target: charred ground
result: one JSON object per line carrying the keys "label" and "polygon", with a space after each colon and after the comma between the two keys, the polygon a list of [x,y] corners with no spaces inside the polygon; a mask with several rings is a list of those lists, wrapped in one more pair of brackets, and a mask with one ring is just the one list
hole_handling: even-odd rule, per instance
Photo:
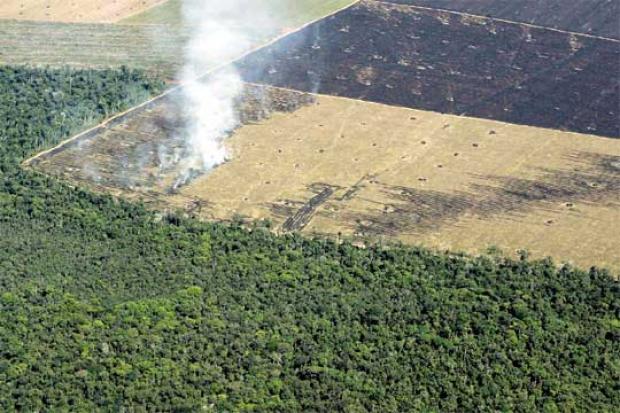
{"label": "charred ground", "polygon": [[532,24],[557,29],[620,39],[620,26],[617,19],[620,14],[620,0],[573,0],[569,2],[562,0],[414,0],[384,0],[386,2],[441,9],[491,17]]}
{"label": "charred ground", "polygon": [[[183,134],[187,120],[182,109],[180,91],[175,91],[97,127],[62,145],[29,161],[28,166],[44,169],[48,173],[105,190],[136,191],[143,196],[154,197],[177,189],[176,182],[180,173],[180,161],[187,156],[186,140]],[[243,93],[237,98],[235,105],[238,116],[239,126],[259,122],[268,118],[275,112],[291,112],[314,102],[314,97],[304,93],[257,85],[245,84]]]}
{"label": "charred ground", "polygon": [[618,107],[620,85],[616,70],[620,55],[620,43],[489,19],[372,1],[362,1],[354,6],[310,26],[243,59],[238,65],[248,81],[408,107],[612,137],[620,137],[620,122]]}

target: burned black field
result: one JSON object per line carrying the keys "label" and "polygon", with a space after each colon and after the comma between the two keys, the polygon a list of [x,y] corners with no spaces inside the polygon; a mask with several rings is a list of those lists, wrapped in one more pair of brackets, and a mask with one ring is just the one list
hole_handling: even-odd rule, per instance
{"label": "burned black field", "polygon": [[526,23],[563,30],[619,39],[620,35],[620,26],[618,18],[620,14],[620,0],[468,0],[385,0],[386,2],[455,11]]}
{"label": "burned black field", "polygon": [[373,1],[364,1],[306,28],[250,55],[237,64],[247,81],[413,108],[611,137],[620,137],[620,84],[616,69],[620,58],[620,42],[570,34],[489,19]]}

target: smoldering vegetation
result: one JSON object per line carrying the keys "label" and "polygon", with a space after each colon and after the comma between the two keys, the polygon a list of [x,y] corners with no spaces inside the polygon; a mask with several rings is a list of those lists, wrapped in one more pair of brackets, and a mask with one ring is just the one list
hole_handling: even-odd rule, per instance
{"label": "smoldering vegetation", "polygon": [[[472,216],[484,219],[497,216],[518,220],[520,216],[528,214],[536,210],[547,209],[556,211],[577,212],[576,203],[590,203],[620,209],[620,156],[615,156],[581,152],[567,158],[567,167],[561,170],[549,169],[539,170],[538,178],[532,179],[513,177],[486,175],[473,177],[477,183],[473,184],[465,191],[444,192],[419,188],[381,184],[381,195],[387,198],[388,202],[379,202],[380,208],[364,214],[345,212],[345,222],[359,235],[381,235],[396,236],[400,234],[420,234],[435,231],[445,226],[453,225],[464,216]],[[545,225],[553,226],[553,221],[546,221]]]}
{"label": "smoldering vegetation", "polygon": [[237,67],[247,81],[407,107],[611,137],[620,137],[620,76],[617,71],[620,54],[620,43],[484,18],[365,0],[254,53],[237,63]]}
{"label": "smoldering vegetation", "polygon": [[[99,187],[133,191],[154,196],[163,193],[175,192],[178,188],[207,172],[200,169],[185,170],[183,160],[188,158],[193,149],[184,135],[187,119],[183,105],[174,93],[123,116],[122,116],[83,135],[74,141],[36,159],[32,165],[48,173]],[[314,104],[315,99],[312,95],[276,88],[246,84],[242,92],[234,101],[235,118],[239,120],[227,134],[233,134],[238,127],[268,119],[274,112],[293,112],[306,105]]]}
{"label": "smoldering vegetation", "polygon": [[236,106],[240,124],[244,124],[257,123],[271,117],[274,112],[291,113],[296,111],[302,107],[316,103],[316,97],[307,93],[299,93],[294,91],[248,84],[245,88],[243,96],[237,100]]}
{"label": "smoldering vegetation", "polygon": [[267,206],[272,216],[281,221],[285,221],[294,215],[306,204],[302,201],[290,199],[280,199],[275,202],[269,203]]}

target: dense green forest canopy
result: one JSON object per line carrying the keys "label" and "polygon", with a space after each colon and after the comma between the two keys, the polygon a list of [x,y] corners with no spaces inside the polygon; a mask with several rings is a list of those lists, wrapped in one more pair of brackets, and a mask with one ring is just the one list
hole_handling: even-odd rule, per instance
{"label": "dense green forest canopy", "polygon": [[162,88],[161,83],[134,71],[79,71],[1,67],[0,73],[0,411],[336,411],[359,412],[458,411],[612,411],[620,405],[620,288],[606,271],[558,268],[549,260],[533,262],[492,257],[472,258],[401,246],[357,248],[347,243],[307,239],[298,235],[274,236],[263,223],[247,230],[238,225],[203,223],[171,215],[163,217],[138,205],[92,193],[18,167],[20,160]]}
{"label": "dense green forest canopy", "polygon": [[6,169],[35,151],[49,146],[113,114],[140,102],[162,90],[164,85],[162,81],[146,77],[144,73],[123,67],[119,70],[103,70],[99,71],[63,69],[52,70],[39,68],[27,69],[14,67],[0,66],[0,168]]}

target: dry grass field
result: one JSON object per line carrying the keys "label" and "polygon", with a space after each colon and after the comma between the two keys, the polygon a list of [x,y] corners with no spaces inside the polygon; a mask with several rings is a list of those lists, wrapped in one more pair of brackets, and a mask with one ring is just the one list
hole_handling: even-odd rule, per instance
{"label": "dry grass field", "polygon": [[152,7],[165,2],[165,0],[3,0],[0,4],[0,19],[10,19],[57,22],[75,22],[90,23],[99,22],[110,23],[119,21],[130,16],[138,14]]}
{"label": "dry grass field", "polygon": [[584,267],[596,265],[620,269],[620,144],[619,140],[394,107],[336,97],[318,96],[316,102],[289,113],[274,113],[267,119],[242,126],[228,141],[232,160],[174,192],[161,185],[171,178],[159,177],[144,163],[157,151],[156,146],[145,149],[144,142],[161,143],[171,138],[175,126],[164,119],[173,109],[156,107],[106,128],[105,139],[95,136],[86,142],[69,145],[49,156],[40,157],[33,165],[38,169],[96,189],[152,203],[155,208],[181,209],[208,220],[227,220],[239,215],[252,219],[270,218],[277,230],[349,236],[358,239],[386,239],[478,254],[494,246],[509,254],[525,248],[535,257],[551,256],[559,262],[570,262]]}
{"label": "dry grass field", "polygon": [[0,21],[0,64],[19,65],[47,65],[55,67],[62,66],[98,68],[125,66],[145,69],[171,79],[176,73],[183,61],[183,47],[188,37],[187,31],[180,28],[174,28],[164,25],[126,25],[90,23],[82,24],[18,21]]}
{"label": "dry grass field", "polygon": [[[355,2],[357,0],[260,0],[260,2],[256,1],[265,11],[267,9],[273,23],[279,25],[284,29],[300,26],[308,22],[329,14],[336,10],[340,9]],[[161,4],[137,15],[125,19],[120,23],[127,24],[164,24],[179,25],[183,24],[182,9],[183,0],[167,0]],[[251,25],[256,23],[254,20],[245,23]]]}
{"label": "dry grass field", "polygon": [[[181,1],[170,0],[127,19],[123,19],[122,24],[84,23],[92,20],[79,18],[80,24],[65,23],[63,19],[42,18],[47,21],[14,20],[20,15],[9,11],[22,4],[30,5],[36,2],[8,0],[7,3],[0,1],[0,64],[13,65],[38,65],[82,67],[96,68],[125,66],[144,69],[167,78],[174,78],[183,63],[183,51],[191,30],[184,26],[181,14]],[[274,17],[272,26],[265,28],[253,22],[243,21],[237,23],[244,28],[253,47],[350,4],[352,0],[269,0],[269,3],[283,12]],[[62,3],[69,7],[80,7],[84,10],[92,9],[92,2],[70,0]],[[151,0],[149,4],[162,3]]]}

